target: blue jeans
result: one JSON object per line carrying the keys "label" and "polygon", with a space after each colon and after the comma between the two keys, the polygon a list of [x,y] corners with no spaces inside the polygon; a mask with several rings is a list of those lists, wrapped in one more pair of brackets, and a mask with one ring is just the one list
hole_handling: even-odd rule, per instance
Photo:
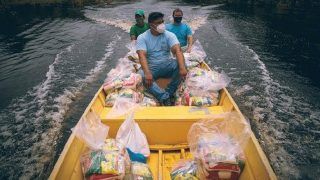
{"label": "blue jeans", "polygon": [[[173,59],[169,59],[163,63],[156,65],[149,65],[149,68],[152,74],[153,78],[153,82],[151,86],[147,89],[151,94],[155,96],[155,97],[158,101],[162,102],[166,100],[171,96],[173,96],[181,80],[179,73],[179,67],[177,61]],[[155,81],[160,78],[171,78],[171,82],[170,82],[165,90],[159,87],[158,85]],[[144,73],[142,69],[141,69],[137,72],[142,76],[143,82],[145,82],[145,77]]]}

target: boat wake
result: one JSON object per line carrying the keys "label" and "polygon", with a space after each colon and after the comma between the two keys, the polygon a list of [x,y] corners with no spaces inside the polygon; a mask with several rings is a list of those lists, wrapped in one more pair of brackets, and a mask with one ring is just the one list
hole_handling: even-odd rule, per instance
{"label": "boat wake", "polygon": [[115,45],[122,37],[116,36],[113,41],[106,45],[105,53],[101,59],[95,62],[95,66],[87,72],[84,78],[75,79],[75,86],[60,87],[64,80],[63,75],[60,68],[65,68],[66,58],[75,48],[75,44],[70,45],[57,54],[46,75],[45,81],[35,87],[24,96],[18,99],[12,101],[10,105],[0,113],[0,122],[7,123],[1,127],[0,139],[2,143],[2,154],[10,153],[12,155],[2,155],[0,160],[4,163],[0,164],[1,172],[5,172],[8,174],[2,174],[3,178],[7,178],[11,179],[17,177],[23,177],[29,179],[42,177],[53,159],[57,142],[61,134],[61,130],[64,118],[69,109],[72,102],[79,97],[80,93],[89,83],[93,82],[106,66],[106,62],[113,53]]}
{"label": "boat wake", "polygon": [[[233,80],[229,89],[240,108],[247,117],[251,120],[252,128],[260,142],[270,161],[272,166],[280,177],[286,177],[297,178],[301,177],[299,164],[309,164],[311,157],[305,154],[314,154],[312,151],[316,152],[315,147],[309,148],[312,141],[317,141],[314,133],[310,133],[307,123],[311,123],[319,122],[320,118],[318,111],[320,108],[308,103],[303,96],[294,92],[290,87],[284,85],[274,78],[272,73],[268,69],[262,58],[250,46],[243,43],[237,37],[237,32],[233,32],[235,28],[231,26],[230,19],[218,19],[213,21],[214,28],[217,34],[218,44],[215,48],[224,53],[217,54],[212,64],[222,67]],[[299,76],[291,78],[303,81]],[[302,136],[298,135],[296,131],[306,135]],[[310,153],[301,153],[303,152],[311,151]]]}

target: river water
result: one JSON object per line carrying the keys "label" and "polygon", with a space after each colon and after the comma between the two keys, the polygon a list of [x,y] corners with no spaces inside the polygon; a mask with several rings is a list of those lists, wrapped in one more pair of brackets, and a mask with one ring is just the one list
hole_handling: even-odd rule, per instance
{"label": "river water", "polygon": [[46,179],[50,173],[70,134],[73,127],[105,78],[107,73],[127,51],[125,46],[129,41],[128,29],[134,20],[133,15],[136,8],[143,8],[146,12],[159,11],[165,13],[167,23],[174,8],[179,7],[183,9],[186,21],[191,25],[195,33],[195,37],[199,39],[208,55],[207,62],[213,69],[226,72],[233,80],[228,89],[244,114],[250,121],[252,128],[270,161],[273,168],[280,179],[316,179],[320,174],[320,80],[320,36],[319,13],[311,11],[293,10],[289,11],[238,6],[214,5],[201,5],[170,1],[160,2],[151,0],[140,2],[114,2],[109,5],[88,5],[81,9],[57,6],[37,7],[19,7],[0,14],[0,139],[0,179]]}

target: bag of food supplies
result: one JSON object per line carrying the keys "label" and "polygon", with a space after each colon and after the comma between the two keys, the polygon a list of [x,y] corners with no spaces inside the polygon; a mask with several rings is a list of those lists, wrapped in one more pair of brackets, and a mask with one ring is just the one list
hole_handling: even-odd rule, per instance
{"label": "bag of food supplies", "polygon": [[231,113],[227,113],[216,115],[212,115],[193,124],[190,129],[188,135],[188,141],[190,150],[198,164],[198,172],[197,174],[200,179],[229,179],[234,180],[239,178],[241,172],[241,168],[244,164],[244,160],[243,151],[250,136],[251,131],[250,126],[246,120],[241,118],[237,112],[233,112]]}
{"label": "bag of food supplies", "polygon": [[170,175],[172,180],[199,180],[197,177],[197,163],[193,160],[181,160],[176,164],[175,164],[171,171]]}

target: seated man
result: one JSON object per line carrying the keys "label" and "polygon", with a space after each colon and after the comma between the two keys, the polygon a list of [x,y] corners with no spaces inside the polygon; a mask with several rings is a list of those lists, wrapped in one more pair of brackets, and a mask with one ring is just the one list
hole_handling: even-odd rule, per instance
{"label": "seated man", "polygon": [[181,23],[183,17],[183,13],[181,9],[178,8],[173,11],[173,16],[174,22],[170,24],[166,24],[166,30],[167,30],[175,34],[177,37],[179,41],[182,48],[182,49],[186,49],[184,50],[190,54],[193,41],[192,32],[191,28],[186,24],[185,23]]}
{"label": "seated man", "polygon": [[[137,51],[142,68],[139,72],[142,76],[146,87],[147,87],[149,92],[155,96],[163,105],[172,105],[171,100],[181,80],[181,78],[185,78],[187,72],[182,51],[179,42],[174,34],[170,32],[165,30],[164,19],[163,21],[164,14],[158,12],[154,12],[149,14],[148,21],[150,28],[149,30],[139,36],[137,40]],[[171,81],[165,90],[159,87],[155,80],[160,78],[171,78]],[[176,59],[172,59],[170,55],[170,50],[176,57]]]}
{"label": "seated man", "polygon": [[130,30],[130,37],[132,41],[136,40],[139,35],[143,33],[147,30],[149,29],[149,25],[146,23],[144,21],[145,18],[144,11],[140,9],[138,9],[137,11],[136,9],[135,16],[136,24],[131,27]]}

